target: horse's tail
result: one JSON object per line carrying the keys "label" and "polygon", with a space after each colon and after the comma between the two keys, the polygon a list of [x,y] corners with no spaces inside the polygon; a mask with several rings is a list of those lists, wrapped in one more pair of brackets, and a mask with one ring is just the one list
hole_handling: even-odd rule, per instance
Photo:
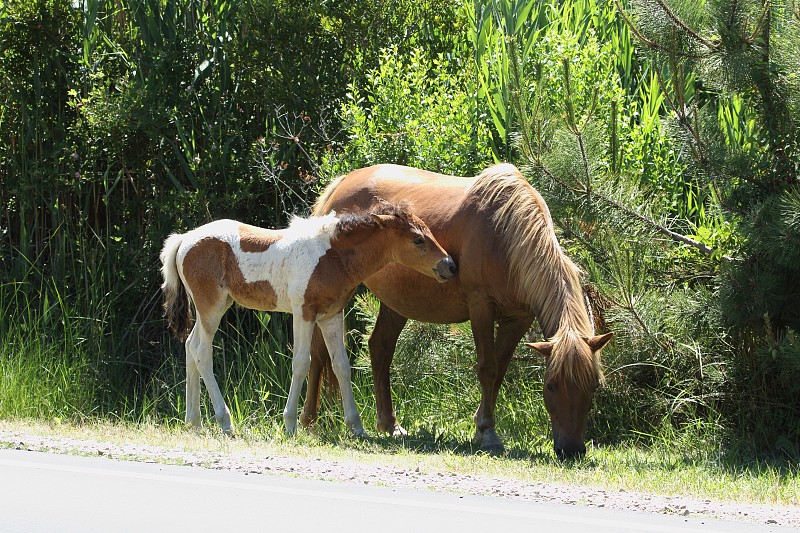
{"label": "horse's tail", "polygon": [[173,234],[168,237],[160,254],[160,258],[162,265],[161,269],[164,280],[162,287],[165,299],[164,307],[169,329],[176,338],[183,341],[187,338],[192,320],[188,294],[178,272],[176,261],[177,252],[183,238],[182,234]]}
{"label": "horse's tail", "polygon": [[314,204],[312,208],[312,216],[319,216],[327,214],[330,211],[329,200],[332,194],[342,180],[344,176],[340,176],[328,184]]}

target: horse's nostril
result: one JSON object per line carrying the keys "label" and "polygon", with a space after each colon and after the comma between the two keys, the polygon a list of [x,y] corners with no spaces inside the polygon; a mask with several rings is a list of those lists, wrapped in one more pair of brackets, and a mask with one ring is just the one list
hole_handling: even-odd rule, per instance
{"label": "horse's nostril", "polygon": [[440,277],[447,279],[454,277],[458,271],[458,268],[454,261],[450,257],[446,257],[448,258],[443,259],[437,264],[436,271]]}

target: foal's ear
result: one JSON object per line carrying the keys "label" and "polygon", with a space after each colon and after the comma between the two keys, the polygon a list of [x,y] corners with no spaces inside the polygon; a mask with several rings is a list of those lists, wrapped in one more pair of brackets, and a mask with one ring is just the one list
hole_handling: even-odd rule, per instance
{"label": "foal's ear", "polygon": [[584,339],[589,346],[592,352],[596,352],[603,348],[613,337],[613,331],[608,333],[587,338]]}
{"label": "foal's ear", "polygon": [[544,357],[547,358],[551,356],[554,345],[554,343],[545,341],[546,342],[525,343],[525,345],[531,348],[537,352]]}
{"label": "foal's ear", "polygon": [[387,215],[372,213],[369,215],[377,222],[379,226],[384,227],[390,224],[394,217],[391,215]]}

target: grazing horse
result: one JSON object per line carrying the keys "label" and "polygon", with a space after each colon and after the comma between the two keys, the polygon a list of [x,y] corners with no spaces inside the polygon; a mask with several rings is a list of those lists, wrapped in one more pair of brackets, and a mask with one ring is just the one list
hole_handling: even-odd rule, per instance
{"label": "grazing horse", "polygon": [[[516,346],[536,317],[547,340],[532,345],[546,361],[544,399],[552,424],[555,453],[561,458],[585,454],[585,428],[592,397],[602,378],[599,350],[611,339],[611,333],[596,337],[580,284],[580,271],[559,247],[547,205],[513,165],[503,164],[489,168],[475,178],[452,177],[398,165],[381,165],[359,169],[332,182],[316,202],[313,212],[318,215],[335,210],[342,212],[367,208],[377,195],[390,201],[405,200],[460,265],[458,280],[440,286],[403,265],[390,264],[366,279],[364,283],[382,303],[369,342],[376,398],[378,430],[405,435],[392,409],[389,370],[399,336],[408,318],[431,323],[454,323],[470,320],[477,353],[477,370],[482,396],[474,418],[476,426],[475,442],[487,451],[500,452],[504,448],[495,430],[495,407],[499,389]],[[312,364],[301,423],[312,424],[318,413],[320,376],[326,360],[324,348],[316,339],[312,351]]]}
{"label": "grazing horse", "polygon": [[[165,308],[170,329],[177,338],[185,340],[187,376],[186,383],[186,423],[200,427],[199,393],[201,376],[211,397],[216,419],[226,433],[234,432],[230,415],[213,373],[212,342],[224,312],[235,302],[253,310],[292,312],[294,340],[291,383],[284,415],[285,430],[291,434],[295,432],[300,391],[310,366],[310,350],[315,324],[321,329],[341,391],[345,422],[357,436],[364,433],[350,383],[350,366],[344,343],[343,308],[363,279],[396,260],[426,278],[442,282],[454,277],[457,271],[454,261],[433,237],[426,224],[402,206],[382,202],[370,212],[294,219],[285,230],[265,229],[230,220],[215,221],[183,234],[173,234],[167,239],[160,255],[164,280]],[[197,319],[189,334],[191,318],[189,299],[194,303]]]}

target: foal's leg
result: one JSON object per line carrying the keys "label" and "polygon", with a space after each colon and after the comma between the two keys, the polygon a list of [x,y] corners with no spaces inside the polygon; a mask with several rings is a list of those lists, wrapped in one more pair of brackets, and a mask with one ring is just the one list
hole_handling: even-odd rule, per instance
{"label": "foal's leg", "polygon": [[400,334],[408,319],[381,303],[375,325],[369,339],[369,345],[376,403],[377,419],[377,430],[387,432],[395,436],[407,435],[406,431],[398,424],[392,403],[390,377],[390,367]]}
{"label": "foal's leg", "polygon": [[318,322],[330,355],[333,368],[339,384],[346,424],[356,436],[366,436],[354,399],[351,380],[351,369],[344,342],[344,321],[343,312]]}
{"label": "foal's leg", "polygon": [[292,365],[292,378],[284,414],[284,420],[286,432],[291,435],[296,432],[297,417],[299,398],[303,383],[307,376],[310,365],[310,349],[315,323],[302,320],[302,308],[297,308],[293,314],[293,325],[294,341]]}
{"label": "foal's leg", "polygon": [[326,366],[331,361],[319,327],[315,327],[314,333],[312,338],[311,353],[311,359],[306,388],[306,394],[300,418],[300,422],[303,427],[308,427],[313,425],[317,420],[320,404],[320,398],[322,375]]}
{"label": "foal's leg", "polygon": [[[215,418],[225,434],[233,434],[233,427],[229,411],[213,373],[212,344],[214,335],[218,328],[221,317],[229,306],[227,302],[221,302],[216,308],[204,309],[202,316],[199,310],[197,320],[190,336],[187,340],[187,352],[191,352],[197,369],[208,391],[214,408]],[[187,380],[187,392],[190,385]],[[187,409],[187,418],[189,413]]]}
{"label": "foal's leg", "polygon": [[201,424],[201,415],[199,402],[200,394],[200,375],[193,352],[193,336],[195,331],[194,328],[185,342],[186,356],[186,411],[185,422],[195,428],[200,428]]}

